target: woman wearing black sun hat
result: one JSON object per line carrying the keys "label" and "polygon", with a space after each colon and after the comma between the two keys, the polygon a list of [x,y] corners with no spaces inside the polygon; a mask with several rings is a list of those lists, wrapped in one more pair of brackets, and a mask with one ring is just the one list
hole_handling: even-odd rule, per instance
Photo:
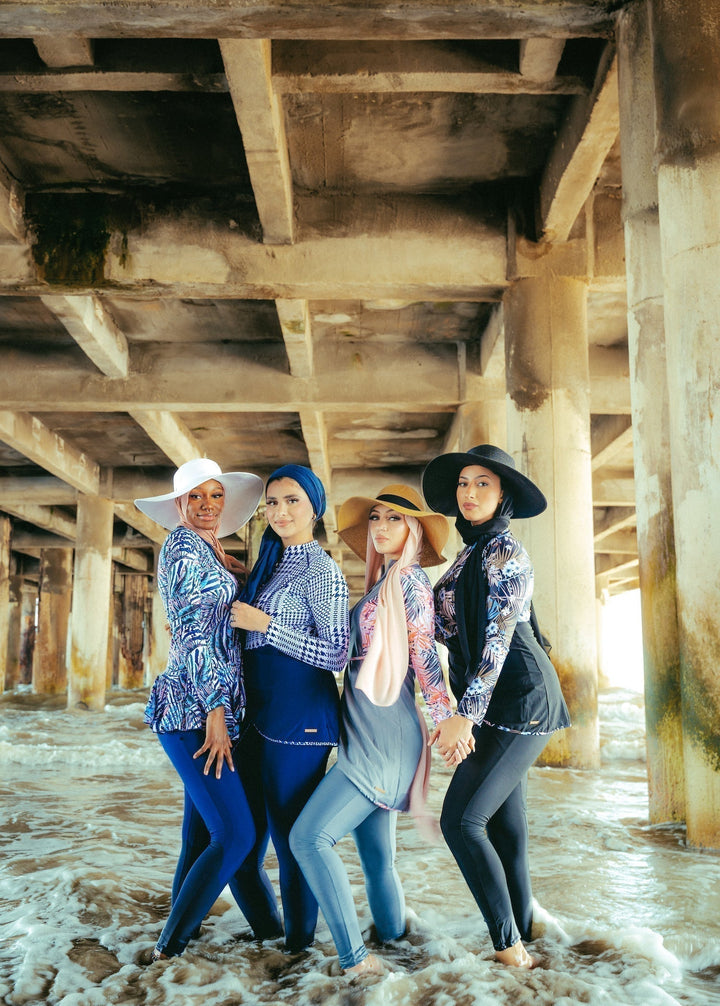
{"label": "woman wearing black sun hat", "polygon": [[535,517],[547,508],[545,497],[533,482],[517,470],[512,457],[495,445],[481,445],[467,451],[442,455],[429,462],[423,476],[423,493],[431,509],[454,518],[465,547],[435,587],[436,639],[448,648],[451,686],[458,703],[457,713],[437,726],[430,738],[450,765],[458,743],[472,749],[456,770],[445,797],[441,820],[442,832],[485,919],[498,962],[526,969],[536,965],[522,942],[531,939],[532,904],[525,795],[528,769],[541,753],[551,732],[569,726],[570,720],[555,671],[543,647],[531,607],[534,574],[528,553],[509,531],[509,519]]}

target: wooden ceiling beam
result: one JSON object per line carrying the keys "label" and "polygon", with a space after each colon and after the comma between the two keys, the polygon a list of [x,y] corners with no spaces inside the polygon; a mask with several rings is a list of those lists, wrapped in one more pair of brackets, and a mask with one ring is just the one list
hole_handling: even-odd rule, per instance
{"label": "wooden ceiling beam", "polygon": [[619,133],[619,115],[617,73],[617,62],[613,43],[609,43],[600,64],[594,88],[589,96],[579,96],[575,98],[559,132],[553,149],[548,157],[539,190],[539,232],[542,240],[551,243],[562,243],[566,241],[596,182],[602,166]]}
{"label": "wooden ceiling beam", "polygon": [[456,0],[451,5],[443,0],[427,0],[410,8],[404,3],[355,3],[344,0],[330,0],[320,5],[314,0],[299,0],[290,5],[284,0],[225,0],[209,4],[206,0],[126,0],[122,4],[102,3],[92,0],[3,0],[3,33],[6,37],[25,38],[60,37],[80,34],[87,38],[132,37],[155,38],[242,38],[394,39],[459,39],[545,37],[610,37],[614,31],[618,0],[556,0],[552,3],[536,0],[519,4],[511,0]]}
{"label": "wooden ceiling beam", "polygon": [[220,42],[221,53],[245,152],[246,159],[263,233],[263,241],[267,244],[289,244],[294,240],[295,224],[292,178],[285,133],[283,112],[279,101],[273,91],[271,61],[271,43],[269,39],[223,38]]}

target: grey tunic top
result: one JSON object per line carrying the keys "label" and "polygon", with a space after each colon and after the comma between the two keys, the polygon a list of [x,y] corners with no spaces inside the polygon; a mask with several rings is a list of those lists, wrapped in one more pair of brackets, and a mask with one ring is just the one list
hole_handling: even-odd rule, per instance
{"label": "grey tunic top", "polygon": [[428,709],[435,724],[453,714],[434,642],[434,603],[431,585],[423,569],[418,564],[401,569],[400,580],[404,597],[408,632],[409,664],[398,699],[390,706],[376,706],[355,685],[361,662],[369,647],[375,623],[381,579],[352,610],[349,661],[345,674],[342,700],[338,767],[365,796],[378,806],[394,810],[407,810],[409,792],[419,761],[424,741],[415,700],[415,678],[419,683]]}

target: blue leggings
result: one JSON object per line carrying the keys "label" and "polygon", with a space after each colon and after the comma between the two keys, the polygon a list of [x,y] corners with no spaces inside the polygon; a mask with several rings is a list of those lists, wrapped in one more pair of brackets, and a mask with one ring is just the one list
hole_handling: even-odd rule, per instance
{"label": "blue leggings", "polygon": [[395,866],[395,838],[397,813],[380,808],[362,794],[335,764],[309,800],[291,832],[290,845],[322,910],[336,946],[341,967],[347,969],[361,962],[368,954],[361,933],[350,884],[344,865],[333,847],[345,835],[352,833],[357,847],[365,877],[367,897],[379,938],[382,942],[400,937],[406,928],[404,893]]}
{"label": "blue leggings", "polygon": [[202,775],[206,758],[193,759],[193,755],[204,743],[205,733],[202,729],[158,734],[159,741],[182,780],[185,792],[185,806],[181,850],[174,878],[171,911],[157,944],[157,949],[169,956],[181,954],[189,941],[197,932],[203,919],[233,874],[251,850],[255,836],[254,824],[239,776],[224,766],[219,780],[215,778],[214,768],[208,776]]}
{"label": "blue leggings", "polygon": [[532,916],[532,893],[529,867],[526,804],[527,771],[547,744],[547,736],[516,734],[486,726],[473,728],[476,748],[456,770],[445,797],[441,818],[441,828],[446,841],[484,917],[495,949],[504,950],[518,942],[531,938]]}
{"label": "blue leggings", "polygon": [[299,745],[266,740],[252,726],[234,752],[234,756],[253,815],[256,837],[252,852],[229,882],[230,889],[257,939],[276,938],[284,933],[274,892],[263,866],[269,839],[271,839],[278,860],[286,949],[293,951],[301,950],[313,942],[319,907],[289,846],[290,831],[306,802],[324,776],[331,747],[326,745]]}

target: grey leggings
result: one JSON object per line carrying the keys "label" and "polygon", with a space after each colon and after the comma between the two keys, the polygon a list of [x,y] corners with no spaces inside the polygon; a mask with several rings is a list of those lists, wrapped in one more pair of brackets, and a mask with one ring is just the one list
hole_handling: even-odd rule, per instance
{"label": "grey leggings", "polygon": [[504,950],[518,942],[531,938],[532,916],[532,893],[529,869],[526,800],[527,771],[547,744],[547,736],[510,733],[486,725],[473,728],[476,748],[457,769],[446,794],[441,817],[441,828],[446,841],[484,917],[495,949]]}

